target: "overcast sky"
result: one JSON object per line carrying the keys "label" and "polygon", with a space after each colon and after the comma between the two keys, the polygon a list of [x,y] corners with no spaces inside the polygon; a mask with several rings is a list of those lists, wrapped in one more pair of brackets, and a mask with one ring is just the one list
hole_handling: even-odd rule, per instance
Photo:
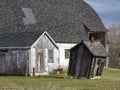
{"label": "overcast sky", "polygon": [[120,0],[83,0],[85,1],[91,5],[99,15],[103,22],[106,27],[108,27],[112,25],[113,24],[120,24]]}

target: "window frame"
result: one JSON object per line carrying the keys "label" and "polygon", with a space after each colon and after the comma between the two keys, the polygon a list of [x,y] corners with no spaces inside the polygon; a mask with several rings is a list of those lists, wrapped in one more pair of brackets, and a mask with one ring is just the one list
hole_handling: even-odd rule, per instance
{"label": "window frame", "polygon": [[48,49],[48,63],[54,63],[54,50],[53,49],[49,50],[51,49]]}
{"label": "window frame", "polygon": [[65,53],[65,57],[64,55],[65,59],[69,59],[70,57],[70,49],[65,49],[64,51]]}

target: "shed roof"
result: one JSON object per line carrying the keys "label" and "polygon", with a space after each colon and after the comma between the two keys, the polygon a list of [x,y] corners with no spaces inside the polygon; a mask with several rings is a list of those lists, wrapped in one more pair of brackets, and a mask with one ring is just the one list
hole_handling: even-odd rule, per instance
{"label": "shed roof", "polygon": [[82,0],[0,0],[0,33],[3,32],[12,32],[31,31],[47,31],[53,39],[57,42],[74,43],[78,42],[83,39],[83,40],[87,40],[88,39],[85,26],[88,30],[92,32],[97,32],[101,31],[102,32],[106,32],[106,29],[103,24],[97,13],[94,11],[92,7]]}
{"label": "shed roof", "polygon": [[72,48],[71,49],[71,50],[75,48],[76,47],[80,46],[80,45],[84,44],[93,55],[93,56],[98,57],[107,57],[107,53],[104,47],[101,43],[102,42],[97,42],[85,41],[81,41],[81,42]]}
{"label": "shed roof", "polygon": [[[26,32],[12,33],[4,33],[0,34],[0,48],[3,47],[28,47],[32,46],[35,42],[36,40],[37,42],[38,38],[41,38],[39,37],[46,33],[48,36],[47,32],[43,31],[35,31],[37,32],[33,31],[35,32]],[[50,36],[49,37],[51,40]]]}

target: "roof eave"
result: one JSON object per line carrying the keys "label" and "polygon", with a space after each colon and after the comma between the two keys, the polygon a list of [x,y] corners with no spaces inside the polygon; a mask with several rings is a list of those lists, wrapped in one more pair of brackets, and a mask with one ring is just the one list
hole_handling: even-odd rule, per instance
{"label": "roof eave", "polygon": [[109,30],[102,31],[98,31],[94,30],[96,31],[92,30],[89,30],[90,33],[96,33],[94,32],[98,33],[96,32],[107,33],[108,31]]}
{"label": "roof eave", "polygon": [[32,47],[28,46],[24,46],[26,47],[0,47],[0,49],[30,49]]}
{"label": "roof eave", "polygon": [[106,58],[108,56],[103,56],[97,55],[93,55],[94,57],[99,58]]}

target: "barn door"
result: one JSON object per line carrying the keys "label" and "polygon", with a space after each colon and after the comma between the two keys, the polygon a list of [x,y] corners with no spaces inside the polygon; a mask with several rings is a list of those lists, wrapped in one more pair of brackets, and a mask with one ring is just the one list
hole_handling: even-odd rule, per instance
{"label": "barn door", "polygon": [[43,52],[39,51],[41,52],[38,52],[38,56],[37,63],[37,73],[38,73],[42,72],[43,68],[44,68],[42,64],[40,63],[43,63]]}

